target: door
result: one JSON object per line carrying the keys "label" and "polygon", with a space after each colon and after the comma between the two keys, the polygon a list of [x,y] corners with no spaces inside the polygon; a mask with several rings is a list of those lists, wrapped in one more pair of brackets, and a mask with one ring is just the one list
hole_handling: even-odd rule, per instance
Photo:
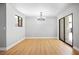
{"label": "door", "polygon": [[72,45],[72,14],[65,17],[65,42],[71,45]]}
{"label": "door", "polygon": [[61,18],[59,21],[59,39],[63,41],[64,41],[64,18]]}

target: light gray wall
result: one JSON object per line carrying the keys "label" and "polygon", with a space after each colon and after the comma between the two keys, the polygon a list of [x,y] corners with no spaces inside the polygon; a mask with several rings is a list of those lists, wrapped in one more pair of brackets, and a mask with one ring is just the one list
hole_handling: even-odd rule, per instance
{"label": "light gray wall", "polygon": [[[21,13],[16,10],[10,3],[7,3],[6,6],[6,46],[11,46],[9,45],[13,44],[22,39],[25,37],[25,16]],[[16,24],[17,24],[15,16],[16,15],[23,17],[23,27],[17,27]]]}
{"label": "light gray wall", "polygon": [[26,37],[57,37],[57,22],[56,17],[46,17],[46,20],[40,24],[38,23],[37,18],[38,17],[33,16],[29,16],[27,17],[26,15],[26,19],[25,22],[26,20],[25,29],[25,33]]}
{"label": "light gray wall", "polygon": [[[78,48],[79,50],[79,4],[70,4],[67,8],[58,15],[58,20],[60,19],[61,18],[71,13],[73,13],[73,43],[74,47]],[[59,24],[58,26],[59,22],[59,21],[57,21],[57,31],[58,29],[57,34],[59,34]],[[59,37],[59,35],[56,36]]]}
{"label": "light gray wall", "polygon": [[6,29],[5,31],[6,23],[6,4],[2,3],[0,3],[0,47],[4,48],[5,46],[6,48]]}

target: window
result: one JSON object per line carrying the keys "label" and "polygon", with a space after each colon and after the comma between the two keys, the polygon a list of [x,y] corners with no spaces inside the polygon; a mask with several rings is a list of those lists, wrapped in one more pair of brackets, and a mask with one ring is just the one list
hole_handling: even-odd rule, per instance
{"label": "window", "polygon": [[23,18],[20,16],[15,15],[17,16],[15,16],[16,18],[17,27],[23,27]]}

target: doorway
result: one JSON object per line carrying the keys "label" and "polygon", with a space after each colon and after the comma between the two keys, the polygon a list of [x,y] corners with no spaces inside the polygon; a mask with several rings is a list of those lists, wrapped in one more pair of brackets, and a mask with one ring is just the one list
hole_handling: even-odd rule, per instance
{"label": "doorway", "polygon": [[64,36],[65,32],[65,27],[64,29],[65,25],[64,27],[65,23],[65,22],[64,18],[61,18],[59,21],[59,39],[63,41],[65,41],[65,34]]}
{"label": "doorway", "polygon": [[[72,38],[73,37],[73,14],[70,14],[62,18],[59,20],[59,39],[65,42],[65,43],[67,43],[68,45],[73,46],[73,38]],[[62,38],[63,37],[63,38]],[[62,39],[63,39],[63,40]]]}

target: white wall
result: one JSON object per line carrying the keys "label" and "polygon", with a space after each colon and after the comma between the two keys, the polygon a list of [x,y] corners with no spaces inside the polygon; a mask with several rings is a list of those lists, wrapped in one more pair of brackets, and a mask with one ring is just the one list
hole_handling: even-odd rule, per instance
{"label": "white wall", "polygon": [[[61,18],[71,13],[73,13],[73,46],[77,49],[79,50],[79,4],[71,4],[66,8],[68,9],[66,9],[59,14],[58,16],[58,20]],[[57,21],[57,30],[58,30],[57,33],[58,34],[59,34],[59,28],[58,27],[59,27],[58,23],[59,25],[59,21]],[[58,36],[59,38],[59,35],[57,35]]]}
{"label": "white wall", "polygon": [[46,17],[46,19],[43,23],[39,24],[37,20],[37,17],[33,16],[29,16],[27,17],[26,15],[26,21],[25,19],[26,22],[25,27],[26,25],[25,29],[25,33],[26,37],[57,37],[57,22],[56,17]]}
{"label": "white wall", "polygon": [[[25,16],[21,13],[16,10],[10,3],[7,3],[6,6],[6,45],[7,47],[11,45],[24,38],[25,36]],[[23,24],[24,22],[23,27],[17,27],[16,24],[16,20],[15,15],[17,15],[23,17]]]}

